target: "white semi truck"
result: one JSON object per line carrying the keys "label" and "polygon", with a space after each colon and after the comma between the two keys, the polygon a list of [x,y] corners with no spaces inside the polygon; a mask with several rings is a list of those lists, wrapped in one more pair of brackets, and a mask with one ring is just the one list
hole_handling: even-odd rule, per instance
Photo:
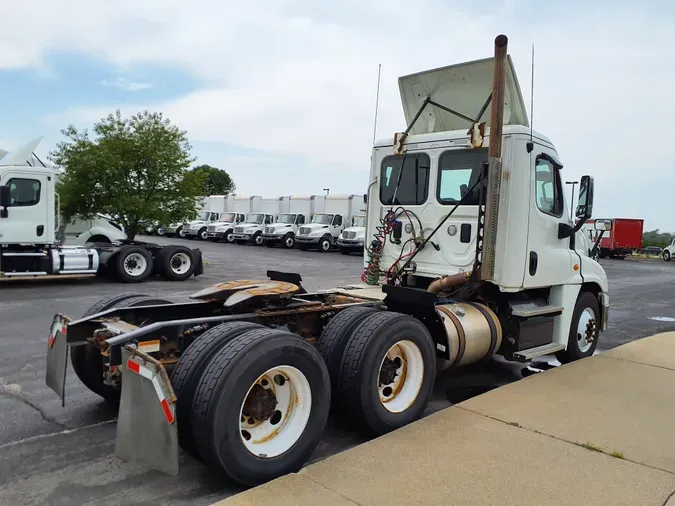
{"label": "white semi truck", "polygon": [[281,212],[277,216],[274,223],[266,226],[264,229],[262,237],[264,243],[269,247],[273,247],[280,244],[285,248],[290,249],[294,247],[295,243],[295,238],[298,232],[299,227],[303,226],[314,213],[317,202],[322,203],[325,197],[316,195],[304,196],[291,196],[281,197]]}
{"label": "white semi truck", "polygon": [[181,246],[160,246],[152,244],[126,240],[93,242],[96,237],[91,235],[92,222],[85,221],[78,238],[77,222],[75,222],[74,241],[83,240],[87,246],[61,245],[63,239],[68,243],[68,237],[64,237],[60,216],[59,197],[55,190],[57,174],[55,169],[42,163],[33,153],[42,138],[38,138],[13,152],[5,152],[0,161],[0,277],[13,279],[71,275],[110,275],[124,282],[141,282],[153,274],[159,274],[168,280],[183,280],[203,273],[201,252]]}
{"label": "white semi truck", "polygon": [[368,246],[363,283],[307,293],[298,274],[268,271],[266,280],[227,281],[194,294],[190,302],[174,303],[140,295],[122,294],[102,300],[74,319],[55,314],[47,354],[47,383],[63,400],[68,348],[74,371],[88,388],[119,407],[115,451],[119,458],[174,474],[179,473],[179,447],[221,475],[249,487],[300,469],[318,446],[331,409],[345,425],[372,435],[384,434],[418,419],[427,407],[437,371],[482,360],[496,354],[521,363],[553,352],[564,363],[592,356],[609,318],[608,279],[601,265],[575,248],[578,230],[592,214],[594,184],[589,176],[581,177],[575,226],[568,221],[560,158],[551,140],[531,129],[504,35],[495,38],[495,57],[401,77],[399,82],[407,129],[374,145],[367,196]]}
{"label": "white semi truck", "polygon": [[299,228],[296,240],[297,247],[302,250],[316,249],[321,252],[331,251],[344,228],[351,222],[351,217],[355,207],[355,202],[359,199],[354,195],[346,195],[336,194],[326,196],[323,210],[314,213],[309,223]]}
{"label": "white semi truck", "polygon": [[212,241],[217,242],[223,239],[228,243],[234,243],[234,230],[237,225],[244,222],[246,214],[257,208],[262,197],[256,196],[250,196],[234,195],[228,197],[226,204],[226,209],[228,212],[223,213],[218,221],[208,226],[207,231],[207,237]]}
{"label": "white semi truck", "polygon": [[276,215],[280,213],[281,209],[282,197],[278,198],[263,198],[258,201],[256,211],[247,214],[244,221],[235,227],[234,234],[234,243],[241,244],[251,243],[260,247],[263,243],[263,232],[265,227],[272,224]]}

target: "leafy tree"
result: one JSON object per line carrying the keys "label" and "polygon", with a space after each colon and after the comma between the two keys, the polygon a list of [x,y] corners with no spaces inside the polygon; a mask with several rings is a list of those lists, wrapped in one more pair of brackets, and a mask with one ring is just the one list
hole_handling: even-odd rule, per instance
{"label": "leafy tree", "polygon": [[61,131],[68,139],[59,143],[50,156],[55,165],[64,169],[57,186],[61,201],[61,210],[65,221],[76,215],[90,217],[96,213],[108,214],[124,225],[128,238],[132,239],[151,222],[166,224],[192,219],[196,214],[198,196],[203,195],[205,173],[187,170],[192,161],[187,135],[159,113],[144,111],[129,118],[122,118],[119,110],[95,124],[92,137],[87,130],[79,131],[72,125]]}
{"label": "leafy tree", "polygon": [[226,195],[234,192],[236,185],[230,176],[226,171],[209,165],[204,164],[196,167],[193,170],[198,173],[202,173],[206,175],[206,179],[204,184],[203,195]]}
{"label": "leafy tree", "polygon": [[659,228],[652,231],[648,231],[643,233],[643,247],[655,246],[663,248],[669,245],[675,235],[670,233],[664,232],[660,232]]}

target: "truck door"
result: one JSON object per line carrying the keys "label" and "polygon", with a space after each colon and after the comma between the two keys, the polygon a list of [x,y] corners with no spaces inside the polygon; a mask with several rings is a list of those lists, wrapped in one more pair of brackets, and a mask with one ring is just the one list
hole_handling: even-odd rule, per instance
{"label": "truck door", "polygon": [[530,175],[530,207],[526,263],[523,287],[530,288],[564,284],[572,276],[574,260],[569,238],[558,239],[559,223],[569,223],[560,172],[561,166],[552,150],[536,144],[532,159]]}
{"label": "truck door", "polygon": [[47,242],[52,235],[55,224],[49,211],[53,209],[54,204],[48,190],[47,179],[45,175],[8,172],[0,184],[10,186],[10,205],[8,209],[8,217],[0,220],[0,242],[12,244],[30,244]]}
{"label": "truck door", "polygon": [[338,238],[343,228],[343,219],[342,215],[336,214],[333,218],[332,224],[331,227],[331,235],[336,239]]}

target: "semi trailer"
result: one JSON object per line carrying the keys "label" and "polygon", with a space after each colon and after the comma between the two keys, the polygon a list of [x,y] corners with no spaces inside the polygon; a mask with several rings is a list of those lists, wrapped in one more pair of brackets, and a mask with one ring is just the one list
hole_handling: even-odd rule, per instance
{"label": "semi trailer", "polygon": [[398,80],[408,128],[373,146],[367,201],[367,249],[362,283],[308,293],[299,274],[267,271],[267,279],[231,281],[208,287],[180,304],[144,295],[122,294],[102,300],[76,318],[55,314],[48,339],[46,381],[64,402],[67,357],[81,382],[118,409],[115,448],[117,457],[176,475],[179,471],[179,447],[226,478],[249,487],[300,469],[317,447],[331,410],[345,425],[372,435],[384,434],[420,418],[428,403],[437,372],[499,355],[519,362],[554,353],[563,364],[592,355],[607,324],[609,305],[606,272],[574,242],[580,227],[592,216],[594,183],[590,175],[581,178],[574,225],[569,221],[561,175],[563,167],[552,141],[531,130],[505,36],[496,37],[494,57],[402,77]]}
{"label": "semi trailer", "polygon": [[76,276],[105,275],[128,283],[141,282],[156,273],[169,280],[183,280],[203,273],[201,250],[176,245],[162,246],[145,242],[122,240],[102,240],[95,242],[96,237],[92,236],[86,245],[60,245],[61,239],[69,240],[64,235],[60,215],[59,197],[55,190],[56,170],[40,161],[34,152],[42,138],[38,138],[12,152],[5,153],[0,160],[0,278],[23,279],[50,276]]}

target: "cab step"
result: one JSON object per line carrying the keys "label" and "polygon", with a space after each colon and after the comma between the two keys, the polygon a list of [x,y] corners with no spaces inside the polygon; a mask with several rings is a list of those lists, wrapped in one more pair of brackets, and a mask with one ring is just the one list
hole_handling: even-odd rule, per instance
{"label": "cab step", "polygon": [[532,301],[514,302],[511,303],[512,315],[527,318],[538,316],[553,316],[562,313],[564,308],[561,306],[547,304],[544,300],[530,300]]}
{"label": "cab step", "polygon": [[517,359],[526,361],[531,359],[537,357],[554,353],[565,349],[565,345],[557,343],[550,343],[548,344],[520,351],[514,353],[514,357]]}

